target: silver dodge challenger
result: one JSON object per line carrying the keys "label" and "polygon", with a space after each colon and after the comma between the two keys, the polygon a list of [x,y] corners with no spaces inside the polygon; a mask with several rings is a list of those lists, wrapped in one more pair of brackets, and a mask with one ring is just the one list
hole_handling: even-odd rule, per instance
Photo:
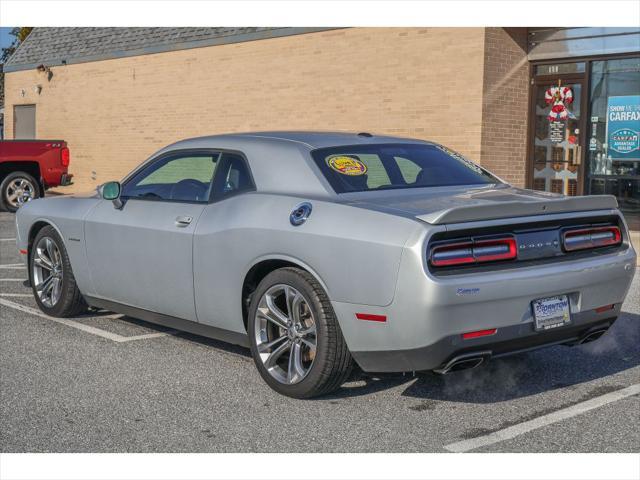
{"label": "silver dodge challenger", "polygon": [[575,345],[596,340],[614,324],[634,276],[636,258],[624,220],[613,196],[569,197],[514,188],[471,161],[441,145],[426,141],[359,133],[265,132],[202,137],[181,141],[159,151],[120,182],[103,183],[94,193],[34,200],[19,210],[16,217],[18,249],[25,255],[34,296],[43,313],[56,317],[76,316],[90,308],[105,309],[185,331],[249,347],[260,375],[273,390],[292,397],[306,398],[328,393],[343,384],[356,364],[365,372],[448,372],[476,367],[492,358],[551,345]]}

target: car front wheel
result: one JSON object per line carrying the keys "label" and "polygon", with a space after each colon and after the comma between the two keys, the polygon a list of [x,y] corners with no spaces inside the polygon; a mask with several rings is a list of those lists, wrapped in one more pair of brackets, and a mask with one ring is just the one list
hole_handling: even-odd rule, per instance
{"label": "car front wheel", "polygon": [[353,362],[327,294],[314,277],[304,270],[293,268],[282,268],[268,274],[260,283],[253,297],[249,311],[249,334],[252,354],[260,375],[274,390],[284,395],[296,398],[308,398],[328,393],[340,387],[347,379],[351,371]]}
{"label": "car front wheel", "polygon": [[53,317],[70,317],[84,312],[88,308],[76,284],[67,252],[60,236],[52,226],[45,226],[37,234],[29,251],[30,281],[36,302],[43,312]]}

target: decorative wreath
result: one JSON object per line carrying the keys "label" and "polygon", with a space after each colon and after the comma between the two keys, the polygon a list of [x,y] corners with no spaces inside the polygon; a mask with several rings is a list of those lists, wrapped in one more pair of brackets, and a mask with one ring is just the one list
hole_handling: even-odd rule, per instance
{"label": "decorative wreath", "polygon": [[570,87],[564,87],[559,86],[555,87],[551,87],[545,91],[545,102],[552,105],[551,110],[548,116],[549,121],[558,121],[567,119],[569,115],[566,106],[573,102],[573,93]]}

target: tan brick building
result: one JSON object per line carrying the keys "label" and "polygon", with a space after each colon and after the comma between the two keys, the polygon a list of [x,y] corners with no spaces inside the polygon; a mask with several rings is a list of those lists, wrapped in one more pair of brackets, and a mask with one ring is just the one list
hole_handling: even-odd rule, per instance
{"label": "tan brick building", "polygon": [[[414,28],[36,28],[5,66],[5,138],[26,137],[65,139],[70,145],[75,184],[64,191],[84,190],[111,179],[119,179],[163,145],[188,137],[229,132],[282,129],[364,131],[422,138],[440,142],[476,161],[512,184],[566,193],[613,193],[633,219],[640,210],[640,151],[613,154],[609,140],[608,97],[622,98],[632,108],[640,90],[640,29]],[[568,117],[552,122],[548,116],[553,105],[544,98],[558,85],[573,98],[563,102]],[[35,115],[35,129],[25,132],[20,124],[24,115]]]}

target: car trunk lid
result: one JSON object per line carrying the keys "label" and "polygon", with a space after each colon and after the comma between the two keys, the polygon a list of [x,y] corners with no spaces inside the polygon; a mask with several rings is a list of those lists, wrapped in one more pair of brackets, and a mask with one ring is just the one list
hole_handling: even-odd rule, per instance
{"label": "car trunk lid", "polygon": [[550,193],[526,190],[504,185],[492,185],[490,186],[458,187],[443,187],[397,190],[345,194],[344,199],[350,205],[416,218],[427,223],[437,225],[528,216],[569,212],[583,212],[618,208],[616,197],[608,195],[596,196],[568,197]]}

